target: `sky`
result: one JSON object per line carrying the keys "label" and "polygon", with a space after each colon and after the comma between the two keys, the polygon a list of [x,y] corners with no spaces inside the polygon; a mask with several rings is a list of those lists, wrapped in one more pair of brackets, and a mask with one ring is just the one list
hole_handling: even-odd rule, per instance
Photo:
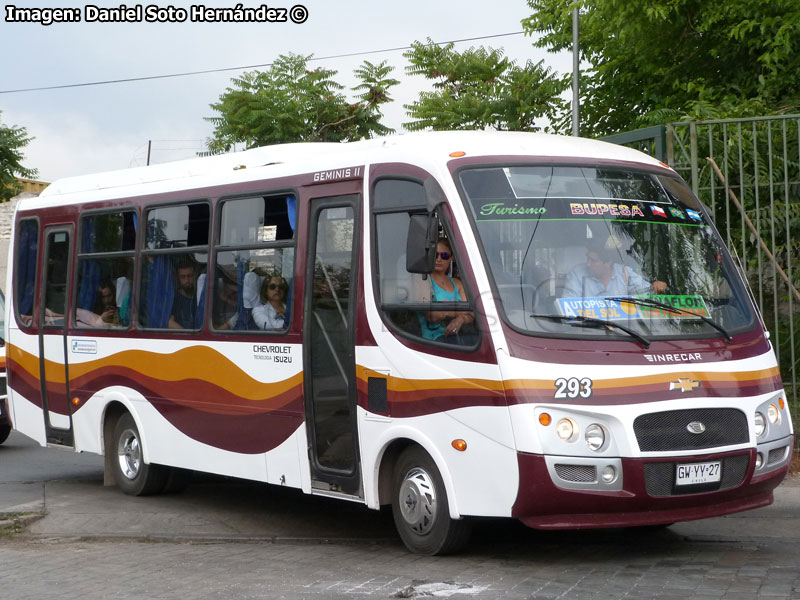
{"label": "sky", "polygon": [[[277,0],[268,7],[290,9],[301,1],[307,18],[301,23],[200,23],[187,16],[186,22],[146,22],[147,8],[188,8],[195,3],[164,0],[142,3],[142,20],[122,23],[86,22],[86,5],[118,8],[124,3],[87,0],[36,2],[5,0],[0,18],[0,119],[4,126],[23,126],[35,140],[25,149],[25,167],[39,169],[38,179],[51,182],[59,178],[146,165],[148,141],[152,141],[151,164],[194,157],[214,129],[204,118],[216,115],[210,106],[245,69],[198,75],[104,85],[9,93],[14,90],[267,64],[282,54],[292,53],[322,57],[404,47],[427,38],[440,42],[521,32],[521,20],[531,14],[525,0],[477,1],[406,0],[399,2],[348,0]],[[402,132],[402,123],[408,120],[403,107],[431,85],[422,76],[408,76],[402,50],[389,52],[315,61],[310,64],[339,71],[336,79],[350,88],[357,84],[352,72],[364,59],[374,63],[385,60],[396,68],[392,75],[402,83],[391,91],[395,101],[384,109],[384,123]],[[455,44],[457,51],[480,45],[502,49],[519,64],[542,60],[557,73],[571,72],[571,54],[553,54],[533,46],[533,38],[521,34]],[[8,5],[20,8],[77,8],[82,22],[42,24],[9,21]],[[204,7],[235,8],[236,0],[205,0]],[[244,7],[259,7],[263,2],[243,0]],[[129,8],[138,6],[132,1],[124,4]]]}

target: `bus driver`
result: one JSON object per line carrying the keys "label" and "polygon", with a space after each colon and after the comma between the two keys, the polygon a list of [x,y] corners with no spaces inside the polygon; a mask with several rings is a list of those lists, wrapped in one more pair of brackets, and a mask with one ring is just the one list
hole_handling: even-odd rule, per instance
{"label": "bus driver", "polygon": [[563,297],[581,297],[585,298],[615,296],[626,296],[651,292],[658,294],[664,293],[668,287],[665,282],[657,280],[650,283],[632,269],[615,261],[619,251],[617,247],[610,248],[607,244],[598,243],[588,246],[586,262],[575,266],[567,275],[563,293]]}

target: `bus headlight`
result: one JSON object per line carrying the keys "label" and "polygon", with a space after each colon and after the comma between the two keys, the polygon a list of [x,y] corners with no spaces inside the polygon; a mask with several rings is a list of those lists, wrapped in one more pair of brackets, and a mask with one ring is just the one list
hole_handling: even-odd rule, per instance
{"label": "bus headlight", "polygon": [[774,404],[769,404],[767,412],[767,417],[770,423],[775,424],[779,424],[781,415],[778,407]]}
{"label": "bus headlight", "polygon": [[761,437],[765,433],[766,429],[766,420],[764,415],[760,412],[756,412],[755,415],[754,422],[755,432],[757,437]]}
{"label": "bus headlight", "polygon": [[588,426],[585,433],[585,440],[589,448],[594,451],[599,451],[605,444],[606,438],[604,428],[596,423]]}
{"label": "bus headlight", "polygon": [[559,438],[564,441],[573,441],[578,434],[579,429],[576,423],[571,418],[564,418],[559,420],[556,426],[556,432]]}

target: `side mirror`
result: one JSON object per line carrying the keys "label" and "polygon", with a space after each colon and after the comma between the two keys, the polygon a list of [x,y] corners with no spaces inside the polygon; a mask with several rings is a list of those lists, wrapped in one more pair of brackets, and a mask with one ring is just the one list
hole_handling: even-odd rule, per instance
{"label": "side mirror", "polygon": [[432,273],[435,265],[438,236],[437,219],[431,214],[412,214],[410,218],[407,240],[406,255],[406,269],[408,273],[427,274]]}

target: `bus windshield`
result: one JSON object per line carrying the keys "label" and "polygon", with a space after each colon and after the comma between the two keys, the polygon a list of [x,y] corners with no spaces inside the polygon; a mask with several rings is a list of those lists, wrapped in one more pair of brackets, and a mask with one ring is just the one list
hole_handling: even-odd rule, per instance
{"label": "bus windshield", "polygon": [[694,196],[680,180],[669,176],[615,167],[583,166],[501,166],[464,169],[457,174],[474,220],[484,256],[494,282],[505,319],[515,329],[531,335],[638,339],[647,343],[654,338],[709,337],[728,336],[753,324],[754,314],[742,284],[720,240]]}

